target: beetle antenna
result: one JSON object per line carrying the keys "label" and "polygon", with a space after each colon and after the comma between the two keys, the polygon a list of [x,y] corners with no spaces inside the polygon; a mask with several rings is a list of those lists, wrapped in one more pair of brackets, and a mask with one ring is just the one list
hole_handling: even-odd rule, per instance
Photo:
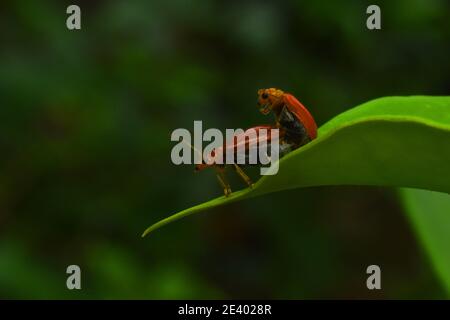
{"label": "beetle antenna", "polygon": [[201,157],[203,156],[202,153],[189,142],[187,140],[183,139],[182,142],[186,144],[195,152]]}

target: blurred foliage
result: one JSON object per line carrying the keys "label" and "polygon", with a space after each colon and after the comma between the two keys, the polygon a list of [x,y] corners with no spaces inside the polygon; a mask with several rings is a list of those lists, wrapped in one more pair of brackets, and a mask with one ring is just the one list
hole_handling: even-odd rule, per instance
{"label": "blurred foliage", "polygon": [[450,224],[450,195],[446,193],[431,192],[426,190],[408,189],[401,189],[401,193],[404,203],[413,225],[421,239],[423,246],[427,249],[428,255],[433,262],[435,269],[447,291],[450,297],[450,255],[447,244],[450,242],[450,235],[447,228]]}
{"label": "blurred foliage", "polygon": [[[370,187],[322,187],[290,191],[216,209],[214,214],[200,215],[142,240],[140,236],[143,227],[171,212],[214,197],[221,192],[211,172],[194,176],[191,167],[170,164],[170,133],[177,127],[191,128],[194,120],[203,120],[206,127],[228,128],[245,127],[269,121],[257,112],[255,105],[257,88],[278,87],[295,94],[311,110],[319,125],[350,107],[379,96],[400,95],[448,95],[450,86],[450,5],[444,0],[403,0],[378,2],[382,9],[382,31],[369,31],[365,27],[367,1],[275,2],[245,1],[77,1],[82,10],[82,31],[68,31],[65,26],[66,8],[72,1],[34,1],[2,1],[0,11],[0,297],[7,298],[427,298],[443,297],[443,290],[404,217],[397,195],[389,190]],[[367,264],[379,264],[383,271],[383,291],[374,293],[365,289],[366,270]],[[77,263],[82,269],[82,291],[70,291],[65,288],[66,266]]]}

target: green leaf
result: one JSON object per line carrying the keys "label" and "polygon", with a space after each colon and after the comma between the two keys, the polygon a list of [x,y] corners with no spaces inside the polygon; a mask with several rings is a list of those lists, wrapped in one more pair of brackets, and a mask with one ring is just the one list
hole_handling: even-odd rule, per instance
{"label": "green leaf", "polygon": [[450,97],[410,96],[412,97],[391,97],[381,98],[362,104],[339,115],[325,124],[319,129],[318,138],[306,145],[292,152],[280,160],[278,174],[271,176],[263,176],[252,189],[245,189],[234,193],[227,198],[223,196],[202,204],[189,208],[160,221],[146,229],[143,236],[166,224],[192,214],[232,202],[273,192],[294,188],[324,185],[366,185],[410,187],[450,193]]}
{"label": "green leaf", "polygon": [[450,251],[448,246],[450,243],[450,194],[414,189],[401,189],[401,193],[406,210],[415,230],[422,242],[422,244],[428,254],[437,274],[442,281],[450,297]]}

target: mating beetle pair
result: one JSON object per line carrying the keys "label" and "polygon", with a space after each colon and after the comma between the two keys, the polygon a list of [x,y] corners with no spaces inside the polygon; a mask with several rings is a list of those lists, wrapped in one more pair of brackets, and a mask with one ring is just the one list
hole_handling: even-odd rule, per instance
{"label": "mating beetle pair", "polygon": [[[258,90],[257,106],[262,114],[267,115],[272,110],[275,116],[275,125],[266,125],[249,128],[246,132],[249,130],[255,130],[257,134],[256,139],[248,140],[244,140],[246,152],[252,148],[256,148],[263,142],[270,143],[270,130],[275,129],[279,129],[280,155],[284,155],[289,151],[304,145],[317,137],[317,126],[314,119],[308,110],[292,95],[281,90],[273,88]],[[208,167],[214,167],[220,184],[224,191],[225,196],[231,195],[231,188],[225,176],[225,171],[226,165],[212,162],[199,164],[195,166],[196,171],[200,171]],[[211,153],[213,155],[219,153],[225,154],[228,151],[235,150],[238,146],[239,137],[236,137],[232,142],[227,144],[222,147],[214,149]],[[253,183],[238,164],[234,163],[233,167],[238,175],[251,187]],[[259,135],[260,129],[265,129],[268,135]]]}

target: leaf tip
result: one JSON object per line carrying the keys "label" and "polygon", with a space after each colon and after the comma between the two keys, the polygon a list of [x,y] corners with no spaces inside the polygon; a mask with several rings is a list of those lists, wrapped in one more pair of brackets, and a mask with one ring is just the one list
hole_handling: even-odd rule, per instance
{"label": "leaf tip", "polygon": [[147,228],[143,233],[142,232],[141,238],[143,238],[147,236],[152,230],[152,227]]}

